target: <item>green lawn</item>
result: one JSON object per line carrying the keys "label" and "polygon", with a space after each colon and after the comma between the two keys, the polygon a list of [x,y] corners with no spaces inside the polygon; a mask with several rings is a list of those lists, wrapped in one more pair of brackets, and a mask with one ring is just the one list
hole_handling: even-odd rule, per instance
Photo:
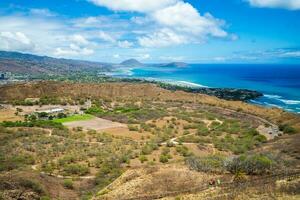
{"label": "green lawn", "polygon": [[59,119],[55,119],[52,121],[62,123],[77,121],[80,121],[89,120],[94,118],[94,116],[89,114],[84,114],[82,115],[76,115],[70,116],[66,118]]}

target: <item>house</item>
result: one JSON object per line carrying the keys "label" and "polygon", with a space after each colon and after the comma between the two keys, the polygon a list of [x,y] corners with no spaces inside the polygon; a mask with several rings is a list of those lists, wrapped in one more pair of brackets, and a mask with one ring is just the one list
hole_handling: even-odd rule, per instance
{"label": "house", "polygon": [[65,109],[61,108],[48,108],[50,109],[38,110],[34,112],[37,113],[46,113],[50,115],[52,114],[56,114],[65,112]]}

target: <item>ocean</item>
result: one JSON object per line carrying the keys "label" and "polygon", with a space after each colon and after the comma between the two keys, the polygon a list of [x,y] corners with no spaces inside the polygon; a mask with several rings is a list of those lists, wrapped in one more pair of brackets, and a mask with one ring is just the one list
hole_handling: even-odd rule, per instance
{"label": "ocean", "polygon": [[278,107],[290,112],[300,113],[300,65],[267,65],[257,64],[253,65],[247,64],[193,64],[180,68],[172,67],[168,68],[156,67],[148,67],[134,68],[127,72],[127,76],[138,78],[152,79],[193,86],[227,88],[235,88],[255,90],[264,93],[263,97],[251,101],[251,103],[269,107]]}

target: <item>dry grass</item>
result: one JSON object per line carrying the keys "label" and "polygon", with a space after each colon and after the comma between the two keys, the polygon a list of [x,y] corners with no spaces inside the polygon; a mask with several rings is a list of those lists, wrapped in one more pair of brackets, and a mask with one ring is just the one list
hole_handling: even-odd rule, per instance
{"label": "dry grass", "polygon": [[114,83],[92,84],[71,83],[55,82],[37,82],[35,83],[30,83],[14,85],[2,86],[0,88],[1,95],[0,97],[0,101],[4,101],[23,100],[27,98],[37,98],[43,96],[67,98],[76,99],[89,97],[97,99],[99,98],[106,99],[125,99],[138,102],[142,100],[182,101],[203,103],[203,104],[236,110],[240,109],[244,112],[253,114],[277,122],[281,122],[293,124],[295,127],[300,129],[300,118],[290,113],[285,112],[282,110],[274,108],[271,109],[236,101],[227,101],[219,99],[218,98],[200,94],[195,94],[178,91],[174,92],[163,89],[151,84]]}
{"label": "dry grass", "polygon": [[15,113],[16,111],[13,109],[1,109],[0,112],[0,122],[7,121],[20,121],[24,119],[22,116],[16,116]]}
{"label": "dry grass", "polygon": [[147,195],[153,195],[177,192],[192,189],[190,188],[205,186],[212,177],[216,178],[217,176],[191,171],[186,167],[176,164],[168,165],[151,167],[147,167],[129,170],[107,188],[99,192],[97,196],[93,199],[127,199],[132,197],[137,198]]}

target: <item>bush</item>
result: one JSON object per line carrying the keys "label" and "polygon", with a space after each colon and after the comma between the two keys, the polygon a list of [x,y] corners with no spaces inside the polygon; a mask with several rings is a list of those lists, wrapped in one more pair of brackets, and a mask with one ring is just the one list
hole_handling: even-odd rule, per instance
{"label": "bush", "polygon": [[249,175],[261,175],[272,172],[271,171],[273,167],[274,168],[277,164],[273,159],[265,155],[259,154],[256,154],[252,155],[244,155],[234,158],[227,166],[227,170],[234,174],[243,173],[245,173]]}
{"label": "bush", "polygon": [[145,155],[141,155],[139,158],[140,162],[143,163],[146,161],[148,161],[147,157]]}
{"label": "bush", "polygon": [[21,154],[19,155],[12,155],[8,156],[0,155],[0,171],[9,171],[15,169],[17,169],[23,167],[27,165],[33,165],[35,162],[34,158],[32,155],[26,154]]}
{"label": "bush", "polygon": [[153,151],[158,149],[158,148],[157,144],[153,143],[149,143],[145,144],[142,148],[141,153],[143,155],[148,155],[152,153]]}
{"label": "bush", "polygon": [[169,159],[167,155],[162,155],[164,154],[160,155],[160,162],[163,163],[167,163]]}
{"label": "bush", "polygon": [[19,181],[21,186],[28,189],[31,189],[35,192],[39,194],[45,194],[45,191],[39,183],[28,179],[20,179]]}
{"label": "bush", "polygon": [[64,171],[66,175],[81,175],[79,176],[85,175],[89,173],[89,168],[87,166],[79,164],[69,164],[64,167]]}
{"label": "bush", "polygon": [[185,161],[188,166],[193,170],[204,172],[222,172],[226,170],[225,166],[226,160],[223,156],[217,155],[212,155],[214,156],[201,157],[197,157],[191,156],[193,157],[188,157]]}
{"label": "bush", "polygon": [[288,124],[281,124],[279,127],[280,130],[287,134],[294,134],[298,131],[296,129]]}
{"label": "bush", "polygon": [[13,122],[5,121],[1,123],[0,124],[1,126],[8,127],[36,127],[47,128],[51,128],[64,129],[64,126],[60,123],[48,120],[34,120],[32,121],[28,121],[24,122],[20,121]]}
{"label": "bush", "polygon": [[182,156],[186,157],[190,155],[191,154],[186,146],[176,146],[176,151]]}
{"label": "bush", "polygon": [[197,135],[202,136],[208,136],[209,135],[209,131],[207,127],[200,127],[202,128],[198,128],[197,131]]}
{"label": "bush", "polygon": [[64,179],[63,186],[68,189],[73,189],[74,188],[73,183],[74,182],[70,179],[66,179],[65,181]]}
{"label": "bush", "polygon": [[87,114],[102,114],[104,112],[101,108],[96,106],[93,106],[84,112]]}
{"label": "bush", "polygon": [[112,159],[110,160],[106,160],[102,165],[99,171],[96,176],[95,182],[98,186],[100,189],[108,185],[114,180],[122,174],[122,171],[120,163],[118,160],[119,159]]}
{"label": "bush", "polygon": [[139,130],[137,126],[132,125],[128,125],[129,132],[130,131],[138,131]]}

